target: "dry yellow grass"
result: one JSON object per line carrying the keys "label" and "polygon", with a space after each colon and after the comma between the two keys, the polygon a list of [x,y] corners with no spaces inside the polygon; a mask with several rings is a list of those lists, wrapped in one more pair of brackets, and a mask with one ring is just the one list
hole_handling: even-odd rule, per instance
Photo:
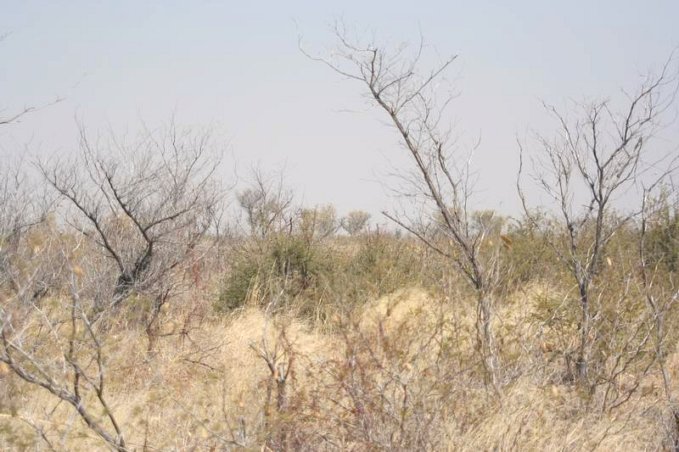
{"label": "dry yellow grass", "polygon": [[[315,331],[297,320],[285,316],[267,317],[261,309],[252,307],[222,318],[209,318],[190,330],[188,335],[172,335],[159,340],[156,352],[149,357],[145,335],[132,329],[110,337],[106,345],[110,380],[107,391],[113,411],[121,422],[129,448],[155,450],[201,450],[224,447],[229,441],[240,442],[247,448],[260,448],[264,440],[265,406],[271,373],[255,349],[273,350],[277,344],[296,356],[294,374],[289,383],[292,418],[280,419],[304,432],[334,425],[331,400],[337,396],[337,387],[330,384],[333,374],[322,374],[347,356],[346,330],[333,333]],[[583,411],[582,397],[570,386],[547,382],[536,369],[532,374],[528,366],[534,362],[523,355],[537,352],[545,339],[538,331],[534,317],[545,289],[537,287],[514,295],[505,305],[499,306],[497,322],[509,356],[527,363],[522,375],[508,385],[500,403],[494,400],[483,387],[470,388],[465,380],[449,380],[446,387],[456,395],[450,407],[440,407],[439,446],[452,450],[656,450],[662,448],[666,415],[658,391],[642,390],[618,410],[605,414]],[[367,305],[360,314],[356,332],[382,360],[395,359],[385,344],[419,344],[434,328],[442,328],[441,341],[435,341],[422,353],[405,352],[400,363],[385,363],[383,370],[374,370],[377,379],[387,379],[384,369],[396,371],[414,387],[429,382],[420,372],[430,368],[444,345],[449,356],[467,357],[473,355],[473,318],[463,304],[441,303],[422,289],[404,289]],[[34,449],[42,442],[26,418],[41,426],[59,450],[105,450],[104,443],[85,427],[73,410],[43,390],[20,383],[2,368],[0,372],[3,386],[12,392],[3,394],[0,445],[5,450]],[[668,360],[670,370],[676,374],[679,361],[676,353]],[[315,396],[321,411],[314,414],[308,405]],[[658,384],[657,374],[643,384],[646,389]],[[360,443],[348,441],[341,447],[361,449]]]}

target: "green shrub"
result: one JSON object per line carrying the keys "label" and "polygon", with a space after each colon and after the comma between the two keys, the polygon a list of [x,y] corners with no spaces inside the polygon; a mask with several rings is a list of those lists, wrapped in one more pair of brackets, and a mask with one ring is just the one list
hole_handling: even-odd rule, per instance
{"label": "green shrub", "polygon": [[306,291],[313,292],[318,288],[316,283],[323,273],[327,273],[333,267],[325,262],[332,256],[324,246],[322,252],[317,251],[320,245],[310,243],[298,235],[280,234],[256,245],[250,244],[242,249],[235,258],[233,266],[226,276],[215,308],[219,311],[228,311],[242,306],[256,289],[258,301],[262,303],[268,303],[273,295],[282,294],[285,303],[291,301]]}
{"label": "green shrub", "polygon": [[259,272],[258,266],[255,262],[244,260],[240,260],[236,264],[228,274],[219,295],[218,301],[215,307],[220,312],[226,312],[240,307],[246,302],[256,280]]}
{"label": "green shrub", "polygon": [[342,311],[410,285],[422,285],[426,265],[425,250],[417,241],[397,237],[392,234],[376,232],[353,237],[340,237],[312,242],[303,234],[282,234],[244,246],[234,259],[234,263],[226,275],[215,308],[221,312],[227,312],[241,306],[251,298],[255,302],[266,304],[276,297],[279,307],[294,305],[297,313],[303,317],[324,319],[332,312]]}

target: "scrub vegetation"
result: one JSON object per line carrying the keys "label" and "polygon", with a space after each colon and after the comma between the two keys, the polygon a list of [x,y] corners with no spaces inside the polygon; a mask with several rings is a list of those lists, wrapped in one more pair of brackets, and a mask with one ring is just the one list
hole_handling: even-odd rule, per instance
{"label": "scrub vegetation", "polygon": [[[446,125],[447,108],[455,108],[444,77],[455,56],[426,70],[425,46],[390,48],[356,42],[337,27],[337,49],[328,57],[309,55],[355,85],[391,128],[410,164],[395,178],[403,209],[386,211],[380,219],[360,210],[339,214],[332,205],[301,206],[281,176],[255,170],[245,182],[224,181],[220,146],[208,133],[173,125],[129,139],[96,136],[82,125],[79,150],[67,158],[0,162],[0,447],[4,450],[595,450],[675,450],[679,449],[679,198],[673,179],[677,162],[657,135],[672,124],[678,73],[675,58],[620,98],[577,104],[567,111],[545,106],[555,128],[516,146],[517,184],[513,189],[523,208],[512,217],[474,207],[473,181],[469,152]],[[32,109],[0,117],[0,127],[7,128]]]}

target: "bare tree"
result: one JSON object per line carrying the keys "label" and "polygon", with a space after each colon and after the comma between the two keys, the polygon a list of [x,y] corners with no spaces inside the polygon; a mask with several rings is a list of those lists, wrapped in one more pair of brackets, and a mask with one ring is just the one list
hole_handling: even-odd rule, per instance
{"label": "bare tree", "polygon": [[339,25],[335,29],[338,44],[332,58],[310,57],[324,63],[342,76],[361,83],[371,101],[385,113],[396,130],[403,146],[411,158],[415,170],[403,177],[423,201],[428,213],[427,221],[413,221],[401,215],[384,212],[387,217],[412,233],[437,252],[449,259],[475,291],[477,304],[477,344],[487,377],[495,388],[499,389],[499,357],[492,328],[493,308],[493,289],[497,283],[498,269],[497,252],[484,252],[492,243],[488,238],[490,231],[483,227],[475,227],[469,206],[472,191],[471,174],[467,157],[456,149],[456,137],[443,123],[446,111],[453,96],[442,91],[444,74],[457,57],[449,57],[429,72],[422,72],[420,67],[424,46],[422,42],[412,55],[406,45],[391,51],[371,43],[364,45],[352,42],[343,28]]}
{"label": "bare tree", "polygon": [[[45,389],[57,399],[70,405],[90,429],[116,450],[128,450],[120,424],[107,398],[108,366],[112,358],[107,347],[116,313],[132,295],[151,302],[144,318],[150,351],[155,338],[160,311],[181,285],[185,271],[211,242],[220,213],[221,191],[215,179],[220,157],[214,153],[207,135],[179,131],[173,126],[165,133],[149,133],[133,145],[115,141],[105,143],[107,147],[92,142],[82,129],[80,153],[73,161],[40,162],[37,166],[47,185],[55,191],[61,201],[58,220],[45,221],[46,215],[29,215],[32,199],[39,206],[29,187],[11,179],[2,187],[0,216],[3,238],[9,238],[17,244],[7,250],[9,275],[19,274],[8,283],[18,288],[7,293],[0,309],[0,359],[15,376],[29,384]],[[28,288],[46,280],[40,271],[44,267],[51,276],[49,302],[43,306]]]}
{"label": "bare tree", "polygon": [[[17,296],[13,297],[0,307],[0,362],[5,363],[14,375],[29,384],[42,388],[59,400],[72,406],[86,425],[114,449],[120,451],[127,451],[123,432],[106,395],[107,369],[100,326],[95,325],[87,313],[89,307],[81,300],[82,286],[80,269],[72,265],[71,255],[82,243],[75,243],[73,249],[68,249],[68,240],[62,240],[56,235],[50,238],[60,244],[63,254],[61,261],[49,261],[56,268],[67,266],[69,277],[69,295],[57,298],[57,305],[43,308],[35,303],[23,310],[22,318],[13,318],[17,306],[26,304]],[[46,433],[42,432],[43,439],[49,443]]]}
{"label": "bare tree", "polygon": [[325,205],[307,209],[300,209],[298,213],[298,222],[301,235],[310,243],[315,241],[319,241],[330,237],[335,234],[339,227],[339,223],[334,205]]}
{"label": "bare tree", "polygon": [[163,307],[179,287],[178,278],[172,276],[183,273],[201,254],[198,250],[206,245],[220,217],[221,192],[215,179],[220,158],[213,148],[208,135],[179,130],[173,125],[168,131],[156,133],[147,132],[138,142],[129,144],[114,140],[104,143],[92,142],[82,127],[79,156],[72,162],[55,161],[39,163],[39,168],[46,181],[66,203],[65,221],[89,240],[87,244],[99,251],[106,264],[100,268],[101,284],[90,289],[97,291],[89,296],[94,312],[89,315],[95,320],[100,312],[120,306],[134,292],[150,300],[150,307],[144,315],[149,341],[149,351],[153,348],[159,315]]}
{"label": "bare tree", "polygon": [[159,136],[149,134],[130,147],[115,141],[108,147],[99,147],[90,141],[84,129],[81,130],[80,158],[70,165],[59,162],[40,163],[39,167],[46,180],[67,202],[75,214],[67,218],[70,224],[95,243],[114,264],[118,272],[111,303],[118,306],[133,289],[139,289],[156,283],[181,263],[186,256],[210,230],[218,214],[219,192],[213,179],[219,162],[210,148],[209,135],[194,136],[188,132],[179,132],[173,126],[167,135]]}
{"label": "bare tree", "polygon": [[[532,177],[545,194],[555,203],[557,210],[557,223],[562,229],[562,236],[547,238],[577,285],[580,318],[578,323],[579,341],[574,362],[578,381],[589,385],[590,355],[594,339],[592,324],[594,315],[592,303],[597,286],[596,279],[602,268],[608,245],[617,232],[640,214],[640,208],[631,208],[620,214],[614,213],[614,205],[619,196],[632,192],[644,178],[653,177],[652,171],[658,163],[651,158],[649,143],[660,126],[663,115],[673,102],[677,78],[670,72],[673,59],[669,59],[660,75],[647,77],[636,92],[627,95],[626,105],[618,111],[606,100],[577,106],[581,116],[573,121],[553,107],[546,106],[547,111],[556,119],[560,131],[555,139],[538,137],[541,154],[532,160]],[[529,207],[521,181],[523,162],[521,157],[517,186],[526,218],[535,226],[538,220]]]}
{"label": "bare tree", "polygon": [[291,210],[293,199],[292,193],[285,188],[282,177],[266,176],[259,168],[252,171],[252,181],[249,187],[240,192],[237,197],[241,208],[245,211],[251,236],[266,240],[268,235],[282,231],[286,228],[290,229],[292,221]]}

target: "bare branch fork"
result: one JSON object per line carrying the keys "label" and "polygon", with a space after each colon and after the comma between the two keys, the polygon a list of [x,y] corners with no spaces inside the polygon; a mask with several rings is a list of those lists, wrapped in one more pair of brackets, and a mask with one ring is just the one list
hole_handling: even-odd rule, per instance
{"label": "bare branch fork", "polygon": [[[75,217],[84,220],[89,227],[80,227],[80,232],[91,238],[117,268],[117,282],[113,291],[111,306],[116,307],[134,290],[145,290],[153,286],[185,261],[188,255],[207,236],[218,214],[219,190],[213,181],[220,160],[209,151],[209,140],[204,136],[179,135],[174,127],[162,141],[150,136],[135,146],[127,147],[114,140],[113,147],[120,152],[120,159],[105,157],[81,128],[81,160],[69,166],[40,162],[39,168],[45,179],[74,209]],[[103,310],[109,306],[98,306]]]}
{"label": "bare branch fork", "polygon": [[338,25],[334,29],[338,44],[333,58],[323,58],[310,55],[302,49],[305,55],[328,66],[338,74],[361,83],[372,101],[388,115],[416,169],[414,184],[418,187],[419,193],[435,214],[434,221],[438,223],[437,233],[442,236],[443,240],[428,236],[426,230],[415,224],[410,224],[392,214],[386,214],[387,218],[409,231],[438,253],[450,259],[453,266],[461,272],[477,294],[477,342],[486,374],[495,390],[499,390],[499,358],[491,325],[493,314],[493,291],[496,281],[498,260],[481,251],[489,243],[486,239],[490,231],[474,223],[468,204],[471,196],[469,165],[455,165],[453,150],[455,141],[441,123],[452,96],[439,97],[440,86],[444,74],[456,59],[456,55],[450,57],[423,76],[418,73],[424,47],[423,39],[411,58],[407,56],[403,47],[391,53],[374,45],[362,46],[354,43],[347,37],[343,27]]}
{"label": "bare branch fork", "polygon": [[[0,339],[1,343],[0,362],[4,362],[18,377],[30,384],[42,387],[56,397],[72,406],[88,427],[117,451],[128,451],[119,423],[108,403],[105,393],[106,371],[102,345],[92,324],[85,314],[75,280],[75,275],[71,274],[70,325],[66,348],[61,350],[63,362],[71,369],[62,379],[55,375],[49,365],[41,360],[31,348],[24,344],[23,332],[12,327],[11,318],[3,313],[0,328]],[[97,417],[92,411],[92,402],[86,399],[86,392],[92,392],[103,412],[108,424]],[[82,357],[83,347],[92,349],[92,354],[87,353]],[[93,363],[95,371],[92,376],[88,370]]]}
{"label": "bare branch fork", "polygon": [[[572,121],[554,107],[545,104],[545,109],[557,122],[559,130],[556,140],[537,135],[537,142],[541,152],[532,159],[532,178],[538,187],[555,202],[566,242],[564,247],[560,241],[561,237],[550,239],[550,245],[569,272],[577,285],[580,308],[579,332],[580,336],[576,364],[578,379],[582,384],[589,384],[590,351],[593,345],[591,334],[593,316],[592,303],[595,278],[601,270],[601,265],[610,241],[619,230],[641,215],[643,208],[632,208],[616,216],[614,209],[615,196],[626,193],[639,185],[658,165],[648,161],[649,143],[661,125],[662,118],[674,102],[678,77],[669,71],[674,60],[671,56],[658,76],[648,76],[634,95],[627,95],[626,106],[619,112],[615,112],[608,101],[577,105],[582,118]],[[523,170],[523,146],[519,143],[519,167],[517,179],[517,189],[527,221],[536,227],[541,227],[538,219],[529,206],[521,181]],[[677,159],[664,158],[670,168],[654,178],[650,186],[656,186],[667,180],[676,167]],[[582,204],[575,200],[584,195]]]}

